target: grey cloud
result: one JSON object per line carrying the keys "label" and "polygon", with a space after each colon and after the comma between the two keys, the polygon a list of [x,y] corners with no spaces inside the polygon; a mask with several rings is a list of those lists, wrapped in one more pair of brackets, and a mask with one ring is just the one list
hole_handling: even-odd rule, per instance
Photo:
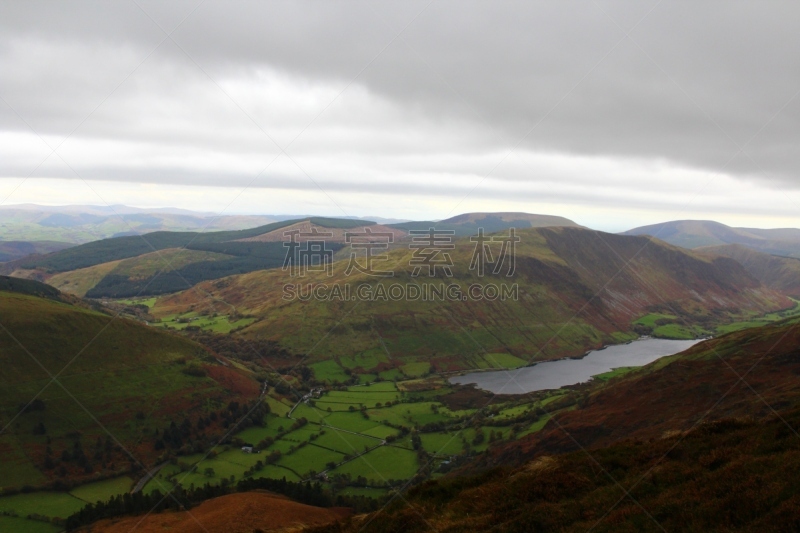
{"label": "grey cloud", "polygon": [[[541,120],[522,145],[532,150],[553,150],[585,155],[661,158],[687,165],[761,176],[768,186],[796,185],[800,159],[800,97],[789,102],[800,88],[796,52],[800,47],[800,5],[795,3],[689,2],[507,3],[437,1],[411,22],[428,2],[367,3],[217,2],[208,0],[172,35],[184,50],[214,77],[232,76],[266,66],[343,88],[385,47],[389,46],[357,79],[372,92],[430,119],[466,121],[484,132],[486,145],[511,147]],[[39,128],[66,133],[165,36],[134,3],[65,3],[7,2],[0,9],[0,54],[39,42],[63,45],[68,52],[62,69],[50,64],[40,80],[30,79],[24,71],[3,73],[0,92]],[[142,2],[144,10],[170,32],[198,3]],[[196,69],[181,49],[167,41],[153,56],[176,69]],[[93,64],[87,50],[112,46],[126,51],[115,64]],[[733,155],[758,132],[758,136],[746,146],[747,158]],[[631,32],[632,41],[623,37],[655,5],[655,9]],[[3,118],[3,129],[24,128]],[[403,35],[390,44],[393,37],[411,21]],[[180,87],[149,87],[167,93]]]}

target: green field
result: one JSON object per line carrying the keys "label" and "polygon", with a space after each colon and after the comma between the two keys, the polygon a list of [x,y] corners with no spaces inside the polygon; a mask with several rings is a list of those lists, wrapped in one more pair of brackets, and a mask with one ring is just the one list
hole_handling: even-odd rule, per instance
{"label": "green field", "polygon": [[65,519],[82,508],[87,503],[67,493],[53,492],[32,492],[0,497],[0,512],[11,513],[21,517],[26,517],[33,514],[45,516],[51,518],[58,518]]}
{"label": "green field", "polygon": [[223,334],[228,333],[235,329],[241,328],[252,324],[257,319],[251,318],[241,318],[231,321],[228,315],[206,316],[201,316],[194,313],[188,313],[180,315],[168,315],[162,318],[160,322],[155,322],[150,325],[169,329],[182,330],[188,327],[198,328],[204,331]]}
{"label": "green field", "polygon": [[314,444],[328,448],[344,454],[360,453],[366,447],[373,447],[381,441],[378,439],[336,430],[331,428],[326,428],[324,434],[314,440]]}
{"label": "green field", "polygon": [[321,381],[338,382],[345,382],[349,380],[349,376],[345,373],[343,368],[333,360],[329,360],[307,365],[313,370],[315,378]]}
{"label": "green field", "polygon": [[428,373],[431,368],[431,364],[427,362],[415,362],[403,365],[400,367],[402,371],[406,376],[411,377],[419,377],[424,375]]}
{"label": "green field", "polygon": [[360,475],[374,483],[382,484],[389,480],[403,480],[411,478],[419,468],[415,452],[388,446],[381,446],[334,470],[333,473],[342,474],[349,474],[354,478]]}
{"label": "green field", "polygon": [[291,469],[304,477],[311,471],[320,472],[326,469],[326,465],[331,462],[338,463],[344,460],[344,454],[316,446],[313,444],[308,444],[291,454],[283,456],[278,465]]}
{"label": "green field", "polygon": [[94,503],[98,501],[106,501],[112,496],[120,494],[129,493],[135,482],[129,476],[121,476],[121,477],[104,480],[79,486],[70,491],[71,495],[88,503]]}
{"label": "green field", "polygon": [[614,378],[628,373],[640,367],[618,367],[620,368],[615,368],[608,372],[603,373],[593,376],[593,380],[594,379],[602,381],[607,381]]}
{"label": "green field", "polygon": [[426,433],[420,435],[423,448],[430,453],[438,455],[456,455],[460,453],[464,450],[463,444],[460,435],[447,433]]}
{"label": "green field", "polygon": [[23,518],[0,515],[0,531],[5,532],[12,533],[58,533],[64,530],[63,528],[50,523],[36,520],[31,520]]}

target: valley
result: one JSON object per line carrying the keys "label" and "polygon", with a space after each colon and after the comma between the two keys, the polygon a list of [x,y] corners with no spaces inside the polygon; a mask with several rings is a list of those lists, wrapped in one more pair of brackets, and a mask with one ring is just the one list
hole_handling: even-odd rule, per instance
{"label": "valley", "polygon": [[[623,236],[598,232],[563,221],[531,216],[517,235],[513,269],[497,255],[483,276],[474,269],[473,224],[488,223],[500,238],[522,220],[519,214],[481,214],[453,218],[449,273],[413,276],[415,233],[428,223],[381,225],[345,219],[287,220],[248,230],[202,234],[156,233],[143,242],[124,237],[82,245],[6,267],[15,276],[0,278],[4,378],[0,513],[0,523],[24,531],[54,532],[107,518],[96,527],[110,531],[144,520],[145,507],[155,508],[181,528],[180,508],[222,505],[231,512],[263,488],[316,506],[324,519],[303,526],[342,529],[409,518],[391,503],[445,486],[448,519],[479,528],[482,514],[462,523],[457,511],[464,483],[490,487],[518,467],[535,473],[542,459],[565,476],[586,466],[576,455],[582,448],[621,454],[630,438],[647,442],[718,419],[752,417],[753,423],[733,430],[758,432],[774,413],[742,400],[738,389],[705,416],[693,410],[725,390],[714,357],[741,374],[739,346],[753,354],[777,335],[791,335],[800,316],[800,306],[792,289],[794,270],[761,252],[721,247],[687,251],[647,236]],[[644,337],[689,343],[710,338],[681,353],[641,366],[613,362],[593,375],[532,392],[499,395],[451,380],[454,375],[483,371],[510,378],[540,362],[582,357],[588,352]],[[285,265],[284,231],[331,233],[330,262],[297,278]],[[394,274],[385,280],[351,267],[358,250],[347,233],[393,235],[382,261]],[[792,406],[792,371],[762,393],[769,405]],[[515,286],[506,298],[472,297],[471,286]],[[350,286],[343,293],[370,297],[318,298],[318,287]],[[423,298],[387,298],[395,286],[420,288]],[[753,373],[754,385],[777,365],[769,359]],[[437,294],[437,286],[457,288],[457,298]],[[560,525],[581,528],[585,522],[564,518]],[[585,489],[597,506],[592,490],[609,491],[602,483]],[[630,476],[640,475],[643,465],[630,463]],[[664,397],[687,399],[664,407]],[[364,519],[387,503],[388,512]],[[294,298],[287,298],[287,285],[297,286]],[[425,514],[444,511],[423,504]]]}

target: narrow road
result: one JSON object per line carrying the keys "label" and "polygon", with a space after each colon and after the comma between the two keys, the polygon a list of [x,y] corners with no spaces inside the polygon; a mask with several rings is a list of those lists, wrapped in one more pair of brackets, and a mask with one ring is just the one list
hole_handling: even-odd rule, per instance
{"label": "narrow road", "polygon": [[134,493],[140,492],[149,481],[163,468],[168,464],[168,462],[165,462],[159,465],[158,465],[146,473],[136,484],[131,491],[132,495]]}

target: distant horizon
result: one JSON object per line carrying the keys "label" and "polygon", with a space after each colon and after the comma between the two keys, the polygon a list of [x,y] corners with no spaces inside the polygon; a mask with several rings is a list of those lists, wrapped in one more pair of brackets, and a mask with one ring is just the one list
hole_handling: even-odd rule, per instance
{"label": "distant horizon", "polygon": [[[53,209],[64,208],[92,208],[106,210],[120,207],[139,210],[146,212],[174,212],[178,211],[200,217],[234,217],[238,216],[274,218],[278,221],[316,217],[366,220],[388,224],[409,222],[430,221],[437,222],[467,214],[483,214],[516,213],[545,216],[562,217],[590,229],[612,233],[622,233],[644,227],[676,222],[712,222],[739,229],[763,229],[767,230],[794,229],[800,229],[794,226],[744,225],[731,225],[716,219],[688,218],[662,220],[616,230],[610,230],[585,224],[572,217],[557,213],[547,213],[524,211],[466,211],[451,215],[445,218],[434,218],[400,219],[378,215],[341,215],[317,213],[257,213],[233,212],[217,213],[206,211],[199,211],[182,207],[172,206],[145,207],[120,203],[108,205],[92,204],[40,204],[28,202],[24,203],[0,205],[0,210],[10,209],[39,208]],[[113,212],[107,216],[114,216]]]}

